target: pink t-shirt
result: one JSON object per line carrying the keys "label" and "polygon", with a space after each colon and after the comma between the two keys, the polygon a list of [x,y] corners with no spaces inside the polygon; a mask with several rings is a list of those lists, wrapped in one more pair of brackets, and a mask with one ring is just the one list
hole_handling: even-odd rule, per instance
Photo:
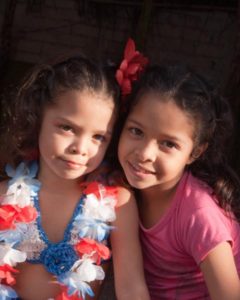
{"label": "pink t-shirt", "polygon": [[171,206],[165,214],[156,225],[149,229],[144,228],[140,223],[140,235],[142,244],[146,279],[150,292],[151,300],[177,300],[210,299],[199,265],[204,259],[210,250],[222,242],[228,241],[231,243],[234,256],[239,274],[240,274],[240,224],[227,217],[223,210],[218,206],[212,195],[212,191],[206,184],[192,176],[190,173],[186,172],[183,176],[179,184]]}

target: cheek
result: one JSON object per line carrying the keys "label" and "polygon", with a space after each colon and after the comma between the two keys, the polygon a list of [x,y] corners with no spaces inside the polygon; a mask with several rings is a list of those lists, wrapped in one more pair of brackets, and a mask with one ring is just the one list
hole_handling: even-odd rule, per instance
{"label": "cheek", "polygon": [[90,151],[89,150],[89,155],[94,159],[100,161],[103,159],[107,150],[107,146],[109,145],[99,146],[101,145],[92,145]]}
{"label": "cheek", "polygon": [[61,136],[52,134],[53,135],[48,135],[44,134],[39,136],[39,146],[40,152],[42,152],[50,154],[55,154],[63,152],[67,149],[68,145],[67,139],[62,137]]}
{"label": "cheek", "polygon": [[122,156],[125,154],[125,140],[124,136],[121,136],[120,141],[119,139],[118,150],[118,156],[121,161]]}
{"label": "cheek", "polygon": [[184,170],[184,169],[190,160],[188,155],[184,154],[179,154],[177,155],[171,159],[164,163],[169,170],[176,171]]}
{"label": "cheek", "polygon": [[88,160],[88,164],[91,169],[91,171],[95,170],[103,161],[106,153],[106,149],[102,149],[103,148],[96,150],[96,149],[90,153],[89,154]]}

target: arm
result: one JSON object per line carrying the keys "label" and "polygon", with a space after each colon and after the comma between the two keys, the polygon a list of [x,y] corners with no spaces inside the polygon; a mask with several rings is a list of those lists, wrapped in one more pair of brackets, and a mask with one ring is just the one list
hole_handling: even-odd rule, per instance
{"label": "arm", "polygon": [[139,239],[138,224],[138,215],[136,202],[134,197],[128,190],[121,188],[119,192],[118,202],[116,210],[116,220],[113,224],[115,227],[111,234],[111,240],[114,272],[116,296],[118,300],[148,300],[150,299],[145,281],[142,260],[142,254]]}
{"label": "arm", "polygon": [[223,242],[214,248],[206,257],[203,261],[200,266],[204,276],[210,295],[212,300],[240,300],[240,281],[235,264],[230,244],[227,242]]}

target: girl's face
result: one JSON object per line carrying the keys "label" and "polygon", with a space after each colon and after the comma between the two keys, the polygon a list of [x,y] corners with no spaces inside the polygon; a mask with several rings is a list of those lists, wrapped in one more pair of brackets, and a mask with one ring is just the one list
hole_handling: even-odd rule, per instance
{"label": "girl's face", "polygon": [[157,186],[163,190],[173,188],[179,180],[183,172],[186,165],[190,164],[193,160],[191,155],[194,147],[194,122],[170,99],[158,99],[162,96],[150,93],[143,96],[128,117],[120,138],[118,153],[120,162],[123,169],[130,184],[137,189],[144,189]]}
{"label": "girl's face", "polygon": [[45,176],[50,174],[66,179],[76,179],[89,173],[96,169],[102,161],[108,146],[111,139],[114,124],[115,120],[114,103],[112,98],[108,98],[105,94],[97,93],[87,90],[82,91],[72,90],[58,95],[55,100],[56,104],[46,108],[43,117],[39,138],[40,162],[40,174]]}

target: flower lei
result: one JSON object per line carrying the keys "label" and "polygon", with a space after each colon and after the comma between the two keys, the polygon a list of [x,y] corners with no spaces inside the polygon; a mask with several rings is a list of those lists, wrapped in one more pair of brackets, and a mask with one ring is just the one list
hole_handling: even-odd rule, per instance
{"label": "flower lei", "polygon": [[124,58],[121,63],[119,68],[116,72],[115,76],[117,81],[120,86],[123,98],[127,95],[131,93],[132,87],[131,83],[139,78],[140,74],[141,74],[148,63],[149,62],[148,58],[144,57],[139,51],[136,51],[136,49],[134,41],[130,38],[129,38],[125,47],[124,54]]}
{"label": "flower lei", "polygon": [[[57,281],[61,286],[62,292],[55,300],[76,300],[85,299],[86,294],[95,296],[89,284],[92,281],[104,279],[105,274],[100,264],[102,259],[104,260],[110,258],[110,250],[104,243],[110,231],[113,227],[108,225],[107,223],[115,220],[116,188],[112,187],[106,187],[97,182],[85,183],[86,189],[82,192],[85,196],[81,205],[81,214],[77,214],[73,222],[73,228],[78,236],[77,242],[72,245],[71,249],[74,259],[71,260],[71,265],[67,266],[63,263],[55,273]],[[41,183],[35,178],[38,168],[36,161],[29,164],[21,163],[15,170],[7,164],[6,171],[8,176],[12,178],[9,182],[7,193],[0,198],[1,203],[0,212],[0,299],[5,300],[19,297],[12,287],[16,282],[13,274],[20,272],[13,266],[27,260],[27,254],[23,251],[17,249],[18,244],[23,241],[30,227],[36,220],[38,216],[38,212],[33,205],[33,197],[37,196]],[[51,263],[52,257],[52,253],[49,254]],[[67,250],[66,255],[69,254]]]}

